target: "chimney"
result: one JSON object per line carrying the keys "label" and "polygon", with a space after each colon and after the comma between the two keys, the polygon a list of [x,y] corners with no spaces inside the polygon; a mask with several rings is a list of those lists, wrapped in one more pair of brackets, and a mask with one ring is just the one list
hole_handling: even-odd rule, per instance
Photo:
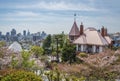
{"label": "chimney", "polygon": [[80,35],[82,35],[84,30],[84,27],[82,22],[81,21],[80,30]]}
{"label": "chimney", "polygon": [[104,36],[107,36],[107,28],[105,28],[104,31]]}
{"label": "chimney", "polygon": [[101,34],[104,38],[105,35],[105,32],[104,25],[101,29]]}

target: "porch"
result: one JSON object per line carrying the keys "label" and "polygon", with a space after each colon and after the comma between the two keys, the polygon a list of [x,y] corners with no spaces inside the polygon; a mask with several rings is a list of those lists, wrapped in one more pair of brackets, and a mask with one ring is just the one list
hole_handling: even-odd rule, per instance
{"label": "porch", "polygon": [[95,45],[76,45],[76,51],[80,52],[93,53],[98,53],[103,51],[103,46]]}

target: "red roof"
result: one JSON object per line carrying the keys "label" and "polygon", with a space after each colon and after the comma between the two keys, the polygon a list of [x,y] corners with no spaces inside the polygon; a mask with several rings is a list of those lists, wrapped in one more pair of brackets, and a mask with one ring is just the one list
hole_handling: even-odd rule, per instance
{"label": "red roof", "polygon": [[74,23],[69,33],[70,36],[76,36],[80,35],[80,32],[78,27],[75,21],[74,22]]}

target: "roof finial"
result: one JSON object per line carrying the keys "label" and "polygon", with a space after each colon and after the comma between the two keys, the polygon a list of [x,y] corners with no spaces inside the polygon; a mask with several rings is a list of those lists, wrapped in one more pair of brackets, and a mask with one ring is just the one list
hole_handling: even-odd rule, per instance
{"label": "roof finial", "polygon": [[76,13],[74,13],[74,21],[76,21]]}

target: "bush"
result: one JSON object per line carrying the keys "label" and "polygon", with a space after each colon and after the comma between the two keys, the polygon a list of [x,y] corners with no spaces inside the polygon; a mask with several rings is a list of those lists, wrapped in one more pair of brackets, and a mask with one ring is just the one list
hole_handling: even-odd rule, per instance
{"label": "bush", "polygon": [[80,57],[87,57],[89,56],[85,53],[80,53],[80,55],[79,53]]}
{"label": "bush", "polygon": [[[0,71],[0,72],[1,75],[0,75],[1,77],[0,76],[0,81],[42,81],[41,77],[34,74],[34,73],[22,70],[7,70],[5,71],[1,72],[3,71]],[[3,73],[3,72],[5,73],[3,74],[1,74],[2,72]]]}

